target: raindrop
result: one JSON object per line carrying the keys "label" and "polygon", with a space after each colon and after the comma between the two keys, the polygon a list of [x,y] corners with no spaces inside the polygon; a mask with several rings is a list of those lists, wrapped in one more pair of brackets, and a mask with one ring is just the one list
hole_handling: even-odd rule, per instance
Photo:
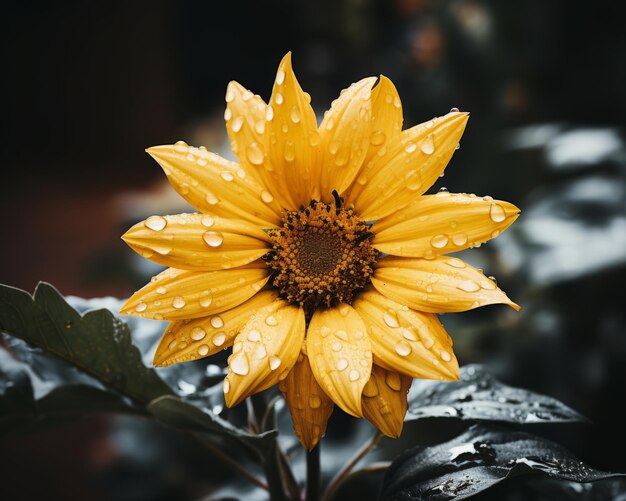
{"label": "raindrop", "polygon": [[338,330],[334,333],[336,337],[337,337],[344,341],[348,342],[349,340],[346,331],[342,330]]}
{"label": "raindrop", "polygon": [[261,193],[261,199],[264,203],[268,203],[268,204],[272,202],[274,198],[273,198],[272,194],[265,190],[264,189]]}
{"label": "raindrop", "polygon": [[209,215],[204,215],[201,220],[201,224],[206,227],[210,227],[214,225],[215,221],[213,217]]}
{"label": "raindrop", "polygon": [[260,360],[266,357],[267,355],[267,351],[264,345],[262,344],[258,346],[258,347],[256,355],[256,358]]}
{"label": "raindrop", "polygon": [[176,347],[177,343],[177,342],[175,339],[171,341],[168,346],[168,349],[172,350]]}
{"label": "raindrop", "polygon": [[147,309],[147,305],[146,303],[141,301],[136,305],[135,310],[137,312],[142,312],[146,310]]}
{"label": "raindrop", "polygon": [[222,178],[222,179],[228,182],[230,182],[234,180],[234,176],[232,172],[228,171],[224,171],[220,174]]}
{"label": "raindrop", "polygon": [[344,358],[340,358],[337,360],[336,367],[338,371],[342,371],[346,369],[348,366],[348,360]]}
{"label": "raindrop", "polygon": [[209,347],[206,345],[201,345],[198,349],[198,354],[201,356],[206,356],[209,352]]}
{"label": "raindrop", "polygon": [[205,291],[206,297],[203,297],[199,302],[201,307],[205,308],[209,307],[212,303],[212,295],[207,291]]}
{"label": "raindrop", "polygon": [[293,106],[290,113],[290,117],[292,121],[292,122],[297,123],[301,121],[301,117],[299,109],[295,106]]}
{"label": "raindrop", "polygon": [[402,334],[404,338],[410,341],[417,341],[418,339],[415,333],[408,329],[404,328],[402,330]]}
{"label": "raindrop", "polygon": [[274,355],[271,355],[269,359],[269,365],[271,370],[273,371],[277,369],[281,364],[282,362],[280,358]]}
{"label": "raindrop", "polygon": [[167,223],[166,219],[161,216],[155,215],[156,216],[151,216],[144,221],[144,225],[148,228],[154,231],[161,231],[166,227]]}
{"label": "raindrop", "polygon": [[220,232],[208,231],[203,233],[203,238],[206,244],[214,248],[221,246],[224,241],[223,235]]}
{"label": "raindrop", "polygon": [[386,136],[384,132],[379,130],[373,132],[370,136],[370,144],[373,146],[379,146],[383,144],[386,140]]}
{"label": "raindrop", "polygon": [[206,335],[206,331],[200,327],[195,327],[191,332],[191,336],[190,334],[191,339],[195,340],[196,341],[202,340]]}
{"label": "raindrop", "polygon": [[252,342],[257,342],[261,341],[261,335],[259,331],[255,329],[252,329],[248,334],[247,339]]}
{"label": "raindrop", "polygon": [[274,111],[272,106],[270,105],[269,104],[266,108],[265,117],[267,121],[272,121],[274,117]]}
{"label": "raindrop", "polygon": [[417,147],[415,143],[409,143],[405,146],[404,151],[407,153],[411,153],[415,151],[416,151]]}
{"label": "raindrop", "polygon": [[496,203],[492,203],[490,207],[490,216],[492,221],[497,222],[501,222],[505,220],[506,218],[506,214],[504,208],[500,205]]}
{"label": "raindrop", "polygon": [[232,125],[232,130],[236,133],[240,131],[243,125],[243,118],[242,116],[238,116],[233,120]]}
{"label": "raindrop", "polygon": [[431,134],[424,139],[420,145],[420,150],[425,154],[429,155],[433,153],[435,149],[432,134]]}
{"label": "raindrop", "polygon": [[236,374],[243,376],[247,375],[249,372],[249,364],[247,356],[245,353],[242,352],[233,356],[230,361],[229,366],[232,371]]}
{"label": "raindrop", "polygon": [[173,299],[172,306],[177,309],[180,309],[184,307],[186,303],[185,304],[185,300],[180,296],[178,296]]}
{"label": "raindrop", "polygon": [[232,117],[232,111],[228,106],[224,112],[224,117],[225,121],[229,121]]}
{"label": "raindrop", "polygon": [[350,381],[352,381],[353,382],[358,380],[360,376],[360,374],[356,369],[355,371],[354,369],[350,371],[349,377]]}
{"label": "raindrop", "polygon": [[283,95],[279,92],[277,92],[274,99],[276,104],[280,105],[282,104],[284,100]]}
{"label": "raindrop", "polygon": [[451,361],[451,354],[446,351],[442,350],[440,353],[441,357],[443,361],[447,362]]}
{"label": "raindrop", "polygon": [[384,312],[383,315],[383,319],[386,325],[393,328],[399,327],[399,324],[397,316],[394,312]]}
{"label": "raindrop", "polygon": [[405,174],[405,183],[407,188],[411,191],[415,191],[419,189],[422,185],[420,172],[417,170],[411,170]]}
{"label": "raindrop", "polygon": [[465,280],[457,285],[457,288],[463,291],[468,292],[475,292],[479,290],[480,290],[480,286],[475,281],[471,280]]}
{"label": "raindrop", "polygon": [[331,347],[333,351],[337,352],[341,351],[342,347],[342,343],[338,341],[336,342],[334,342]]}
{"label": "raindrop", "polygon": [[401,340],[396,343],[395,348],[396,353],[401,356],[406,356],[410,354],[412,350],[411,346],[408,342],[404,340]]}
{"label": "raindrop", "polygon": [[461,260],[457,258],[452,258],[445,262],[450,266],[454,267],[458,269],[462,269],[466,267],[466,264]]}
{"label": "raindrop", "polygon": [[314,409],[316,409],[320,407],[321,405],[321,401],[320,397],[316,395],[312,395],[309,399],[309,406]]}
{"label": "raindrop", "polygon": [[468,240],[467,235],[463,234],[454,234],[452,238],[453,243],[457,246],[461,246],[466,245]]}
{"label": "raindrop", "polygon": [[219,201],[217,197],[212,193],[208,191],[205,197],[206,201],[209,205],[216,205]]}
{"label": "raindrop", "polygon": [[210,319],[210,323],[213,328],[218,329],[223,327],[224,323],[223,319],[219,316],[215,316]]}
{"label": "raindrop", "polygon": [[246,156],[249,162],[254,165],[261,165],[263,162],[263,153],[259,146],[256,142],[252,142],[246,149]]}
{"label": "raindrop", "polygon": [[439,249],[443,248],[447,245],[449,240],[448,236],[443,234],[441,234],[433,236],[430,242],[432,247],[434,247]]}
{"label": "raindrop", "polygon": [[272,314],[265,319],[265,323],[269,326],[276,326],[278,323],[277,319]]}
{"label": "raindrop", "polygon": [[187,143],[186,142],[181,140],[182,141],[177,141],[174,146],[174,149],[179,152],[185,153],[188,152],[189,148]]}
{"label": "raindrop", "polygon": [[276,78],[276,82],[278,85],[282,85],[285,79],[285,74],[284,70],[280,69],[277,72]]}
{"label": "raindrop", "polygon": [[255,131],[260,135],[263,135],[265,131],[265,122],[262,120],[258,120],[255,124],[254,129],[255,127]]}
{"label": "raindrop", "polygon": [[230,384],[228,379],[224,379],[223,386],[223,390],[224,394],[227,394],[229,392],[230,388]]}
{"label": "raindrop", "polygon": [[454,107],[450,109],[450,113],[457,113],[459,112],[459,108],[455,107]]}
{"label": "raindrop", "polygon": [[222,332],[213,336],[212,341],[215,346],[221,346],[225,343],[226,339],[226,334]]}

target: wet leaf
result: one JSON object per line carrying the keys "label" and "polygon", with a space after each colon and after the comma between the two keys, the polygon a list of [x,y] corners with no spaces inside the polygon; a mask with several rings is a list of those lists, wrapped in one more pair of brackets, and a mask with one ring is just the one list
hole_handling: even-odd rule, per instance
{"label": "wet leaf", "polygon": [[137,402],[145,404],[162,395],[171,394],[172,390],[162,381],[154,371],[144,366],[138,349],[132,344],[128,327],[107,310],[91,310],[82,315],[75,311],[51,285],[40,282],[33,297],[24,291],[4,285],[0,286],[0,331],[19,338],[57,356]]}
{"label": "wet leaf", "polygon": [[381,499],[391,501],[464,499],[485,490],[511,476],[539,473],[570,482],[585,483],[623,475],[596,470],[579,461],[567,450],[554,442],[526,433],[481,425],[474,425],[467,431],[448,442],[433,446],[417,447],[403,454],[393,462],[384,478]]}
{"label": "wet leaf", "polygon": [[526,390],[505,385],[486,372],[480,365],[469,365],[461,368],[460,381],[455,383],[424,380],[416,380],[413,384],[409,397],[409,407],[405,420],[407,421],[437,417],[455,418],[465,420],[510,422],[522,424],[558,422],[586,422],[586,418],[556,399]]}

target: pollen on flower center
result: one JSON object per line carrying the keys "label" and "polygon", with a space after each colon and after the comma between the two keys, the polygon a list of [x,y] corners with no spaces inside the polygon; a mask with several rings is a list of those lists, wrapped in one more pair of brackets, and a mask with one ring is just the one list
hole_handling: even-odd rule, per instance
{"label": "pollen on flower center", "polygon": [[269,235],[274,242],[273,249],[264,258],[271,269],[275,271],[272,284],[280,291],[281,296],[292,303],[302,305],[309,316],[318,305],[330,306],[340,302],[351,303],[355,292],[363,288],[369,281],[379,254],[371,245],[370,241],[373,236],[367,224],[357,217],[352,209],[346,209],[341,206],[341,199],[334,193],[336,202],[328,204],[314,200],[307,207],[303,207],[298,211],[288,211],[284,213],[282,227],[270,231]]}

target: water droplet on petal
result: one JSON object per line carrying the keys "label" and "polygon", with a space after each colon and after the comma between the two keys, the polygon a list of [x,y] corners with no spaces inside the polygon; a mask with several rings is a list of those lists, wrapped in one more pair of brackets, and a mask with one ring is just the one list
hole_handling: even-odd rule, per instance
{"label": "water droplet on petal", "polygon": [[190,335],[191,339],[195,340],[196,341],[202,340],[206,335],[206,331],[200,327],[197,327],[192,330]]}
{"label": "water droplet on petal", "polygon": [[353,382],[358,380],[360,376],[360,374],[356,369],[355,371],[354,369],[350,371],[349,377],[350,381],[352,381]]}
{"label": "water droplet on petal", "polygon": [[235,133],[240,131],[243,125],[244,120],[242,116],[238,116],[233,120],[232,125],[232,129]]}
{"label": "water droplet on petal", "polygon": [[430,242],[432,247],[438,248],[439,249],[443,248],[447,245],[449,240],[448,236],[443,234],[438,234],[440,235],[435,235],[431,240]]}
{"label": "water droplet on petal", "polygon": [[338,341],[332,344],[331,349],[336,352],[337,352],[341,351],[342,347],[342,343]]}
{"label": "water droplet on petal", "polygon": [[208,191],[205,197],[206,201],[209,205],[216,205],[219,201],[219,200],[213,193],[209,192]]}
{"label": "water droplet on petal", "polygon": [[260,360],[266,357],[267,355],[267,351],[264,345],[262,343],[260,346],[259,344],[256,354],[256,358]]}
{"label": "water droplet on petal", "polygon": [[234,180],[234,176],[232,172],[228,171],[222,171],[220,175],[224,181],[230,182]]}
{"label": "water droplet on petal", "polygon": [[463,246],[467,244],[468,239],[467,235],[463,234],[456,234],[452,236],[452,240],[455,246]]}
{"label": "water droplet on petal", "polygon": [[455,107],[454,107],[450,109],[450,113],[457,113],[459,112],[459,108]]}
{"label": "water droplet on petal", "polygon": [[292,121],[292,122],[297,123],[301,121],[301,117],[299,109],[295,106],[293,106],[290,113],[290,117]]}
{"label": "water droplet on petal", "polygon": [[148,228],[154,231],[161,231],[166,227],[167,223],[166,219],[161,216],[155,215],[156,216],[151,216],[144,221],[144,225]]}
{"label": "water droplet on petal", "polygon": [[451,361],[451,354],[446,351],[442,350],[440,353],[441,357],[443,361],[447,362]]}
{"label": "water droplet on petal", "polygon": [[461,260],[457,258],[452,258],[445,262],[447,264],[458,269],[462,269],[466,267],[466,264]]}
{"label": "water droplet on petal", "polygon": [[386,136],[384,132],[379,130],[375,130],[370,136],[370,144],[373,146],[379,146],[383,144],[386,140]]}
{"label": "water droplet on petal", "polygon": [[223,386],[223,390],[224,394],[227,394],[229,392],[230,388],[230,384],[228,379],[224,379]]}
{"label": "water droplet on petal", "polygon": [[273,195],[264,189],[261,193],[261,200],[265,203],[271,203],[274,199]]}
{"label": "water droplet on petal", "polygon": [[405,181],[406,187],[411,191],[415,191],[422,187],[421,178],[421,173],[417,170],[411,170],[405,174]]}
{"label": "water droplet on petal", "polygon": [[267,121],[272,121],[274,117],[274,111],[272,106],[270,105],[269,104],[266,108],[265,117]]}
{"label": "water droplet on petal", "polygon": [[338,371],[342,371],[346,369],[348,366],[349,365],[347,359],[343,358],[340,358],[337,360],[336,367]]}
{"label": "water droplet on petal", "polygon": [[209,215],[204,215],[201,220],[201,224],[206,227],[210,227],[214,225],[215,221],[213,217]]}
{"label": "water droplet on petal", "polygon": [[321,401],[320,397],[316,395],[312,395],[309,399],[309,406],[314,409],[316,409],[320,407],[321,405]]}
{"label": "water droplet on petal", "polygon": [[279,92],[278,91],[275,95],[274,102],[275,100],[276,104],[280,105],[283,103],[284,99],[283,95]]}
{"label": "water droplet on petal", "polygon": [[176,347],[177,343],[177,342],[175,339],[171,341],[168,346],[168,349],[172,350]]}
{"label": "water droplet on petal", "polygon": [[277,369],[281,364],[282,362],[280,358],[274,355],[271,355],[269,359],[269,365],[271,370],[273,371]]}
{"label": "water droplet on petal", "polygon": [[416,151],[417,147],[415,143],[409,143],[405,146],[404,151],[407,153],[411,153],[415,151]]}
{"label": "water droplet on petal", "polygon": [[393,328],[399,327],[399,323],[396,315],[395,312],[391,313],[387,312],[383,312],[383,319],[386,325]]}
{"label": "water droplet on petal", "polygon": [[187,143],[186,142],[181,140],[182,141],[177,141],[174,146],[175,151],[179,152],[184,153],[188,152],[189,148]]}
{"label": "water droplet on petal", "polygon": [[224,323],[223,319],[219,316],[215,316],[211,318],[210,323],[213,328],[218,329],[223,327]]}
{"label": "water droplet on petal", "polygon": [[494,203],[490,205],[490,216],[492,221],[495,222],[501,222],[505,220],[506,218],[506,214],[504,209],[500,204]]}
{"label": "water droplet on petal", "polygon": [[209,351],[209,347],[206,345],[201,345],[198,349],[198,354],[201,356],[205,356],[207,355]]}
{"label": "water droplet on petal", "polygon": [[222,332],[219,333],[213,336],[212,341],[215,346],[221,346],[225,343],[226,339],[226,334]]}
{"label": "water droplet on petal", "polygon": [[435,149],[432,134],[431,134],[424,139],[420,145],[420,150],[425,154],[429,155],[433,153]]}
{"label": "water droplet on petal", "polygon": [[230,369],[236,374],[243,376],[247,375],[249,372],[249,363],[247,355],[243,351],[231,357],[229,364]]}
{"label": "water droplet on petal", "polygon": [[269,326],[276,326],[278,323],[277,319],[272,314],[265,319],[265,323]]}
{"label": "water droplet on petal", "polygon": [[185,300],[180,296],[178,296],[173,299],[172,306],[177,309],[180,309],[184,307],[186,303],[185,304]]}
{"label": "water droplet on petal", "polygon": [[223,235],[219,232],[212,231],[208,231],[203,233],[203,238],[206,244],[214,248],[221,246],[224,240]]}
{"label": "water droplet on petal", "polygon": [[402,334],[404,338],[410,341],[417,341],[418,339],[415,333],[409,329],[405,328],[402,329]]}
{"label": "water droplet on petal", "polygon": [[147,309],[147,305],[145,302],[141,301],[136,305],[135,310],[137,312],[142,312],[146,310]]}
{"label": "water droplet on petal", "polygon": [[225,121],[229,121],[232,117],[232,110],[228,107],[227,107],[224,112],[224,117]]}
{"label": "water droplet on petal", "polygon": [[472,280],[465,280],[457,285],[457,288],[463,291],[468,292],[475,292],[479,290],[480,288],[479,284]]}
{"label": "water droplet on petal", "polygon": [[261,341],[261,335],[259,331],[255,329],[252,329],[248,334],[247,339],[252,342],[257,342]]}
{"label": "water droplet on petal", "polygon": [[406,356],[410,354],[412,350],[411,346],[408,342],[404,340],[401,340],[396,343],[395,348],[396,353],[401,356]]}
{"label": "water droplet on petal", "polygon": [[343,330],[338,330],[336,331],[335,332],[335,336],[339,338],[344,341],[348,342],[349,341],[347,333]]}
{"label": "water droplet on petal", "polygon": [[277,72],[276,78],[276,82],[278,85],[282,85],[285,79],[285,74],[284,70],[280,69]]}
{"label": "water droplet on petal", "polygon": [[398,373],[392,372],[387,372],[385,376],[385,382],[389,388],[390,388],[395,391],[400,391],[401,389],[401,379]]}

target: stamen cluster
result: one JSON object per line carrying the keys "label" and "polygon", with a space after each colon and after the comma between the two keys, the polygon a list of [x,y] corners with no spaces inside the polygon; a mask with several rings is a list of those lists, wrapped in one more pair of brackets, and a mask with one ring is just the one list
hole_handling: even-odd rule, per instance
{"label": "stamen cluster", "polygon": [[357,217],[352,209],[341,208],[342,200],[335,192],[335,202],[329,204],[312,200],[308,207],[301,207],[299,211],[288,211],[283,215],[283,226],[268,233],[274,242],[273,248],[264,258],[270,268],[275,271],[272,284],[279,290],[282,297],[292,303],[303,306],[308,318],[316,307],[323,305],[330,306],[339,303],[351,303],[355,293],[365,287],[370,281],[379,252],[371,246],[372,233],[367,224]]}

